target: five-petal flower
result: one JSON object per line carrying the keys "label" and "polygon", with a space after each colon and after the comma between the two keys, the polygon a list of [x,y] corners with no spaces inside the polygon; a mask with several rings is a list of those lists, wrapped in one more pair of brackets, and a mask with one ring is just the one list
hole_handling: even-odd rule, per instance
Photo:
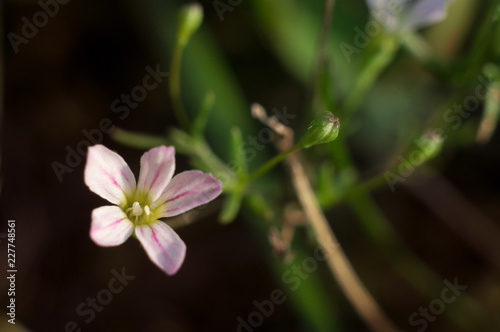
{"label": "five-petal flower", "polygon": [[366,0],[369,8],[374,16],[390,31],[411,30],[419,29],[439,22],[445,19],[447,6],[452,0]]}
{"label": "five-petal flower", "polygon": [[90,190],[114,204],[93,209],[90,233],[91,239],[100,246],[116,246],[122,244],[134,233],[146,251],[150,259],[161,269],[170,275],[175,274],[183,263],[186,251],[186,245],[172,228],[158,219],[178,215],[215,199],[221,192],[221,182],[211,175],[195,170],[182,172],[173,177],[175,166],[175,147],[160,146],[147,151],[141,158],[141,167],[137,185],[134,175],[127,164],[121,156],[102,145],[95,145],[88,149],[84,178],[86,184]]}

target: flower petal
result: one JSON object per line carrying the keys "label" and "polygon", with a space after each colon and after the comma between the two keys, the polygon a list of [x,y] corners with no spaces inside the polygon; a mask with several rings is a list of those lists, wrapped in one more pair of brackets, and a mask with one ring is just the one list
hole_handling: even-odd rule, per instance
{"label": "flower petal", "polygon": [[169,147],[165,146],[161,146],[150,149],[141,158],[141,166],[138,184],[138,191],[147,194],[150,202],[152,202],[159,198],[162,193],[165,189],[172,178],[175,170],[175,148],[172,146]]}
{"label": "flower petal", "polygon": [[135,177],[127,164],[121,156],[102,145],[95,145],[88,148],[87,159],[84,174],[84,180],[89,189],[110,202],[119,205],[127,202],[127,197],[133,194],[136,188]]}
{"label": "flower petal", "polygon": [[447,14],[447,4],[453,0],[421,0],[416,2],[411,9],[408,15],[404,21],[404,27],[411,29],[418,29],[430,25],[437,23],[445,19]]}
{"label": "flower petal", "polygon": [[382,9],[383,8],[388,6],[386,6],[387,0],[366,0],[367,5],[371,11],[374,11]]}
{"label": "flower petal", "polygon": [[371,15],[374,17],[386,28],[391,31],[395,31],[399,29],[400,19],[401,15],[407,9],[408,3],[412,0],[366,0],[368,6],[370,10]]}
{"label": "flower petal", "polygon": [[156,221],[149,224],[137,226],[135,231],[138,239],[141,243],[152,262],[169,275],[173,275],[178,271],[184,260],[186,252],[186,245],[172,228],[160,221]]}
{"label": "flower petal", "polygon": [[215,199],[221,192],[221,182],[210,174],[207,174],[197,170],[183,172],[178,174],[173,178],[160,198],[155,202],[158,207],[156,217],[159,218],[175,216]]}
{"label": "flower petal", "polygon": [[90,233],[91,239],[97,244],[101,246],[116,246],[122,244],[133,233],[134,227],[131,221],[128,219],[126,214],[117,206],[102,206],[104,207],[97,208],[92,211],[92,219]]}

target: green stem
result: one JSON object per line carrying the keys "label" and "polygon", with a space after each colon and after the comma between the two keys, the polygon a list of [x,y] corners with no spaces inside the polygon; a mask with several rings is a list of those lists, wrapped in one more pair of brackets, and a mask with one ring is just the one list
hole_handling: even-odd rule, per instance
{"label": "green stem", "polygon": [[364,190],[368,192],[370,192],[378,188],[387,183],[384,174],[386,173],[381,173],[368,180],[358,184],[347,190],[349,191]]}
{"label": "green stem", "polygon": [[360,106],[366,94],[385,68],[390,64],[399,48],[399,40],[394,36],[384,35],[375,54],[368,57],[368,62],[364,65],[360,74],[359,74],[355,84],[349,94],[346,98],[342,107],[343,114],[344,116],[352,112]]}
{"label": "green stem", "polygon": [[251,173],[248,178],[245,182],[250,183],[256,180],[272,168],[281,161],[288,155],[293,152],[299,149],[301,147],[298,145],[296,145],[291,148],[275,156],[269,160],[264,164],[256,170]]}
{"label": "green stem", "polygon": [[171,64],[170,69],[170,82],[169,86],[170,94],[172,101],[174,112],[180,125],[184,130],[189,131],[189,121],[181,96],[181,71],[182,57],[185,45],[177,42],[175,46],[173,51]]}
{"label": "green stem", "polygon": [[458,72],[457,77],[459,82],[465,82],[475,75],[480,67],[484,64],[484,58],[487,51],[493,41],[496,42],[495,38],[491,36],[495,31],[499,23],[497,16],[497,12],[500,7],[500,0],[493,0],[485,12],[484,17],[480,20],[481,24],[477,32],[472,40],[472,45],[468,48],[470,51],[464,58],[462,62],[463,69]]}
{"label": "green stem", "polygon": [[147,150],[157,146],[164,145],[172,145],[172,142],[167,138],[163,136],[157,136],[151,135],[125,130],[120,128],[116,128],[109,136],[115,141],[130,147]]}
{"label": "green stem", "polygon": [[318,104],[320,99],[319,96],[318,85],[319,87],[319,80],[322,71],[325,66],[326,62],[326,48],[328,39],[328,35],[330,27],[332,21],[332,17],[335,4],[335,0],[325,0],[323,19],[321,30],[319,44],[318,42],[317,56],[314,64],[310,90],[312,103],[311,104],[312,110],[315,112],[322,108]]}

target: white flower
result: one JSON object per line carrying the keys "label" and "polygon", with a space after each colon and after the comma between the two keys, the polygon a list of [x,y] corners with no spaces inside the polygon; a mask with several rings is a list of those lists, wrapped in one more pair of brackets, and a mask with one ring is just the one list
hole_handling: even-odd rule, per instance
{"label": "white flower", "polygon": [[160,146],[147,151],[141,158],[141,168],[137,185],[134,175],[122,157],[102,145],[95,145],[88,149],[87,162],[85,168],[84,180],[89,189],[115,205],[102,206],[93,210],[90,233],[91,239],[100,246],[116,246],[122,244],[134,233],[143,246],[151,260],[161,269],[169,275],[175,274],[183,263],[186,251],[186,245],[173,229],[158,219],[178,215],[213,200],[221,193],[221,182],[211,175],[195,170],[183,172],[173,177],[175,166],[175,147]]}
{"label": "white flower", "polygon": [[394,31],[419,29],[439,22],[445,19],[447,14],[447,5],[453,0],[366,0],[368,6],[371,11],[373,16],[378,20],[389,30]]}

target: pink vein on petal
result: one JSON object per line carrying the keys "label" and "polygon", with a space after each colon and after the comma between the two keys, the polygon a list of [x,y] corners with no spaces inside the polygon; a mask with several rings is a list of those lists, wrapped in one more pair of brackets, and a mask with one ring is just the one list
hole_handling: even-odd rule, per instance
{"label": "pink vein on petal", "polygon": [[184,209],[184,206],[180,207],[172,208],[166,210],[165,212],[168,213],[172,213],[170,212],[176,211],[182,209]]}
{"label": "pink vein on petal", "polygon": [[105,191],[113,197],[117,199],[118,200],[120,200],[116,195],[107,188],[105,188]]}
{"label": "pink vein on petal", "polygon": [[116,224],[122,221],[123,220],[128,219],[126,218],[121,218],[123,219],[118,219],[104,226],[92,229],[95,231],[97,231],[105,229],[115,225]]}
{"label": "pink vein on petal", "polygon": [[[155,229],[150,226],[148,226],[151,231],[151,235],[154,242],[157,247],[163,252],[167,249],[163,247],[157,237],[155,231]],[[173,263],[173,260],[168,256],[164,256],[163,254],[163,258],[165,258],[172,263]],[[140,230],[142,235],[144,236],[144,230],[141,228]]]}
{"label": "pink vein on petal", "polygon": [[[153,239],[156,244],[162,251],[166,250],[166,248],[162,246],[160,242],[158,240],[155,231],[152,227],[150,227],[152,232]],[[174,262],[169,255],[163,257],[168,260],[172,265]]]}
{"label": "pink vein on petal", "polygon": [[118,230],[117,235],[120,235],[128,230],[125,226],[124,228],[122,228],[119,232]]}
{"label": "pink vein on petal", "polygon": [[154,184],[157,180],[161,172],[161,169],[158,169],[157,173],[156,173],[154,178],[149,187],[150,190],[152,188]]}
{"label": "pink vein on petal", "polygon": [[183,192],[182,193],[177,195],[178,192],[184,189],[182,187],[175,191],[173,194],[174,197],[167,199],[163,204],[174,201],[187,195],[197,191],[200,187],[202,187],[207,184],[205,183],[207,182],[203,181],[194,186],[188,190]]}
{"label": "pink vein on petal", "polygon": [[[125,196],[126,198],[126,194],[124,189],[117,181],[114,175],[112,175],[105,170],[104,168],[100,167],[101,172],[103,173],[111,180],[112,184],[119,188],[123,193]],[[119,199],[118,197],[107,189],[106,190],[107,192],[116,198]],[[129,181],[128,177],[124,176],[127,181],[128,183]],[[124,171],[122,169],[121,174],[124,175]]]}
{"label": "pink vein on petal", "polygon": [[128,176],[124,170],[120,170],[122,171],[120,172],[123,177],[128,181],[126,182],[130,182],[130,180]]}
{"label": "pink vein on petal", "polygon": [[158,246],[158,247],[162,247],[158,240],[156,236],[156,234],[152,228],[150,227],[152,232],[152,236],[155,242]]}
{"label": "pink vein on petal", "polygon": [[168,199],[163,203],[171,202],[183,197],[189,194],[190,194],[196,190],[188,190],[190,191],[186,191],[174,197]]}

